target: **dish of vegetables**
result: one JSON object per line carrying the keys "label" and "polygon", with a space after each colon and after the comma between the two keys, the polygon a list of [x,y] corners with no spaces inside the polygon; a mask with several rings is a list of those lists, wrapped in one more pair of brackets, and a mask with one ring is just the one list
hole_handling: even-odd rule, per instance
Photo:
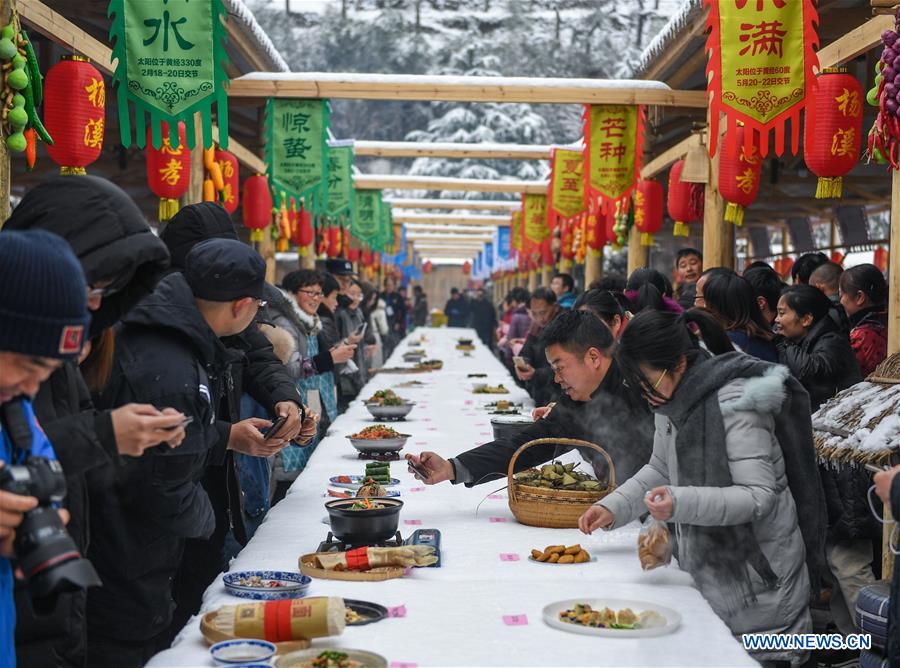
{"label": "dish of vegetables", "polygon": [[549,626],[572,633],[613,637],[643,637],[664,635],[673,632],[680,624],[682,615],[669,608],[641,601],[620,599],[589,599],[560,601],[546,606],[543,611],[543,619]]}
{"label": "dish of vegetables", "polygon": [[373,396],[366,400],[366,404],[375,404],[381,406],[400,406],[406,403],[406,400],[398,396],[393,390],[388,389],[376,391]]}
{"label": "dish of vegetables", "polygon": [[359,432],[350,436],[351,439],[374,440],[404,438],[409,436],[400,433],[392,428],[382,424],[378,424],[363,429]]}

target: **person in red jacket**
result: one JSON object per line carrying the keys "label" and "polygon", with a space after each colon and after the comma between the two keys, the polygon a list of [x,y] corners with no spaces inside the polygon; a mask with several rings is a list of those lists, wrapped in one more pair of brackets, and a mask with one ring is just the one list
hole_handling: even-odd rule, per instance
{"label": "person in red jacket", "polygon": [[861,371],[864,377],[872,373],[877,365],[886,358],[887,350],[887,314],[885,305],[888,293],[887,283],[880,270],[872,264],[862,264],[848,269],[842,274],[840,282],[840,299],[849,317],[851,324],[850,342],[855,354]]}

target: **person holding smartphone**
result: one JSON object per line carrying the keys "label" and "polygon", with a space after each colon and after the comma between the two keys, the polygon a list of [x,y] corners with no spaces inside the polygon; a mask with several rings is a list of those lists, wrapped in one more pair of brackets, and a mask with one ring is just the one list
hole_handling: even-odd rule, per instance
{"label": "person holding smartphone", "polygon": [[353,357],[339,373],[338,381],[340,406],[344,408],[355,398],[368,379],[368,366],[366,360],[366,346],[376,343],[374,337],[368,330],[365,314],[362,309],[363,292],[360,283],[353,280],[339,297],[339,305],[336,315],[339,333],[346,342],[357,346]]}

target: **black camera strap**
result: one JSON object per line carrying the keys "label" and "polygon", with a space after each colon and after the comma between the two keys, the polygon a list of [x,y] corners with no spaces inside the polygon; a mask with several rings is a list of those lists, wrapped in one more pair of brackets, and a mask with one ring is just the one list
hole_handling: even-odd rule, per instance
{"label": "black camera strap", "polygon": [[9,436],[13,446],[13,463],[18,463],[24,455],[30,452],[32,441],[32,429],[25,410],[23,397],[19,397],[0,405],[0,419],[4,430]]}

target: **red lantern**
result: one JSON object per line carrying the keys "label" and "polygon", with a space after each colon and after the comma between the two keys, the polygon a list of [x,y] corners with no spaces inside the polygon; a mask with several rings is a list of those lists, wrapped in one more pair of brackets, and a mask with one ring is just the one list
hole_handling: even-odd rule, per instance
{"label": "red lantern", "polygon": [[889,259],[889,250],[882,246],[880,246],[875,249],[874,254],[873,264],[883,273],[887,271]]}
{"label": "red lantern", "polygon": [[239,166],[237,158],[231,153],[220,149],[216,149],[215,154],[215,161],[218,165],[222,175],[224,186],[220,194],[220,202],[227,212],[231,214],[238,208],[239,202]]}
{"label": "red lantern", "polygon": [[371,250],[366,248],[362,250],[361,255],[360,261],[363,266],[367,267],[371,266],[373,261],[372,254]]}
{"label": "red lantern", "polygon": [[470,275],[471,271],[471,264],[469,261],[465,261],[462,266],[462,270],[464,275],[466,276]]}
{"label": "red lantern", "polygon": [[845,257],[844,254],[839,251],[835,250],[836,251],[832,251],[830,258],[833,263],[840,265],[842,265]]}
{"label": "red lantern", "polygon": [[742,126],[737,126],[736,137],[733,142],[727,137],[720,157],[719,174],[719,189],[722,196],[727,203],[724,219],[740,227],[743,223],[744,209],[754,203],[758,192],[762,160],[758,145],[758,134]]}
{"label": "red lantern", "polygon": [[604,216],[597,216],[594,212],[588,215],[586,226],[586,242],[589,248],[594,251],[601,251],[606,243],[605,220]]}
{"label": "red lantern", "polygon": [[328,229],[328,246],[327,253],[330,258],[336,258],[340,256],[342,251],[343,233],[341,228],[339,225],[335,225]]}
{"label": "red lantern", "polygon": [[167,123],[161,122],[162,142],[159,150],[153,147],[151,141],[151,132],[148,127],[146,150],[146,166],[148,183],[151,190],[160,199],[159,216],[160,221],[170,220],[179,209],[179,198],[186,193],[190,183],[190,151],[186,144],[186,135],[184,123],[179,123],[178,130],[179,143],[177,148],[172,146],[170,139],[170,131]]}
{"label": "red lantern", "polygon": [[679,160],[671,168],[669,178],[667,205],[669,215],[675,222],[673,236],[688,237],[690,232],[688,224],[698,219],[698,191],[702,194],[703,184],[694,184],[682,181],[681,176],[684,166],[684,160]]}
{"label": "red lantern", "polygon": [[552,267],[555,263],[555,259],[552,247],[552,239],[549,237],[543,241],[541,245],[541,256],[542,264],[547,267]]}
{"label": "red lantern", "polygon": [[616,228],[617,221],[614,206],[608,205],[607,212],[603,217],[604,231],[604,243],[608,242],[616,249],[622,246]]}
{"label": "red lantern", "polygon": [[268,182],[265,176],[257,174],[245,180],[242,193],[243,209],[243,225],[251,230],[251,240],[255,242],[261,241],[263,237],[263,230],[272,223],[273,213],[273,202]]}
{"label": "red lantern", "polygon": [[422,269],[423,273],[427,275],[431,273],[432,269],[432,264],[430,260],[423,262]]}
{"label": "red lantern", "polygon": [[791,270],[794,264],[793,258],[789,257],[785,257],[779,259],[774,262],[774,266],[775,270],[781,277],[786,279],[790,276]]}
{"label": "red lantern", "polygon": [[574,224],[572,220],[566,220],[561,223],[561,240],[560,253],[562,258],[568,260],[573,259],[575,255],[574,242],[575,237],[574,228]]}
{"label": "red lantern", "polygon": [[48,71],[44,85],[45,92],[43,118],[47,130],[53,140],[53,144],[47,144],[47,150],[52,160],[61,166],[61,174],[85,174],[85,168],[98,158],[102,150],[104,136],[106,91],[103,76],[87,59],[77,56],[67,56]]}
{"label": "red lantern", "polygon": [[818,84],[807,107],[804,132],[804,159],[810,171],[819,176],[816,193],[816,198],[840,198],[842,194],[842,176],[850,172],[859,159],[862,141],[863,105],[864,98],[861,85],[854,77],[836,70],[825,70],[817,79]]}
{"label": "red lantern", "polygon": [[352,239],[349,228],[346,227],[344,237],[344,247],[346,252],[346,256],[349,261],[355,263],[359,261],[360,257],[360,252],[357,241],[356,243],[351,243]]}
{"label": "red lantern", "polygon": [[653,235],[660,230],[663,222],[663,187],[659,182],[651,180],[640,180],[634,193],[634,224],[641,233],[641,246],[653,246]]}

